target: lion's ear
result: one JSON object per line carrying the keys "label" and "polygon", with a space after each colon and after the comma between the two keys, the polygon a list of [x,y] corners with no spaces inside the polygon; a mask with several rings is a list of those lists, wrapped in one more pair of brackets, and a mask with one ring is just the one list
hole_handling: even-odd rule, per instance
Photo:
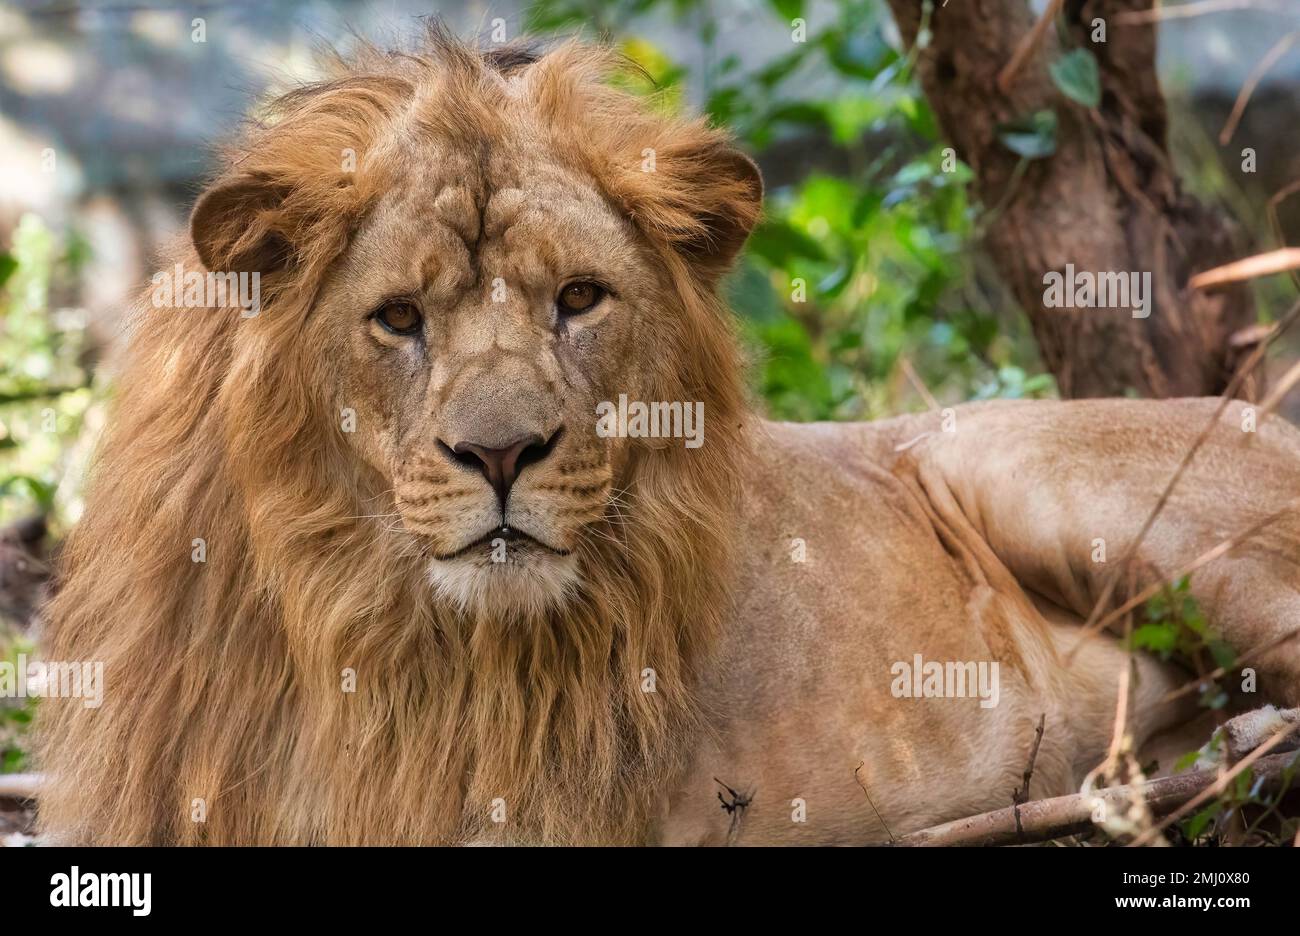
{"label": "lion's ear", "polygon": [[288,239],[278,230],[279,210],[287,193],[287,187],[265,178],[242,176],[218,180],[200,196],[193,209],[190,220],[190,237],[202,262],[209,271],[272,272],[289,261],[292,251]]}
{"label": "lion's ear", "polygon": [[730,268],[760,218],[764,188],[760,169],[749,156],[729,146],[720,146],[705,154],[700,164],[698,216],[702,226],[702,235],[685,240],[683,247],[699,267],[715,277],[722,276]]}
{"label": "lion's ear", "polygon": [[663,238],[711,283],[728,270],[760,217],[764,185],[758,167],[750,158],[731,146],[721,134],[699,127],[684,129],[673,127],[663,134],[656,146],[641,149],[641,170],[628,173],[621,178],[621,195],[634,220]]}

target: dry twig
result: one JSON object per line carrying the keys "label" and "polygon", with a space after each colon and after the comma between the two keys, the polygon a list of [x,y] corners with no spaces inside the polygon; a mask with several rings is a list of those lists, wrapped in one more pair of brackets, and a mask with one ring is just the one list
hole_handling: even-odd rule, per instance
{"label": "dry twig", "polygon": [[[1210,785],[1179,806],[1156,825],[1139,836],[1132,844],[1136,846],[1141,846],[1149,843],[1162,833],[1165,828],[1182,818],[1211,798],[1222,794],[1234,778],[1266,755],[1268,751],[1279,744],[1296,731],[1300,724],[1289,724],[1275,734],[1230,769],[1221,775]],[[1295,754],[1275,755],[1285,763],[1294,764],[1298,758]],[[1213,771],[1203,771],[1208,774]]]}
{"label": "dry twig", "polygon": [[1088,635],[1100,631],[1122,616],[1134,610],[1156,595],[1167,586],[1194,572],[1229,552],[1264,528],[1286,515],[1300,509],[1300,496],[1289,501],[1280,508],[1242,530],[1226,538],[1204,553],[1172,574],[1145,588],[1092,625]]}
{"label": "dry twig", "polygon": [[1231,139],[1243,115],[1247,103],[1265,74],[1270,70],[1300,37],[1300,30],[1286,35],[1270,49],[1251,72],[1240,91],[1219,138],[1220,145],[1226,145]]}
{"label": "dry twig", "polygon": [[1029,801],[1029,789],[1034,767],[1044,733],[1046,713],[1040,714],[1040,719],[1035,732],[1035,738],[1026,768],[1023,774],[1023,782],[1020,788],[1012,791],[1013,810],[1015,814],[1017,831],[1022,832],[1019,807]]}
{"label": "dry twig", "polygon": [[1272,388],[1269,394],[1259,406],[1257,418],[1261,420],[1274,412],[1291,389],[1300,381],[1300,360],[1292,365],[1284,375]]}
{"label": "dry twig", "polygon": [[[1110,809],[1127,805],[1138,796],[1156,816],[1167,816],[1219,781],[1215,770],[1201,770],[1141,783],[1109,788],[1086,794],[1081,793],[1030,802],[1020,807],[1022,830],[1017,830],[1014,806],[946,823],[902,836],[892,843],[899,846],[991,846],[1041,842],[1086,832],[1093,828],[1092,816],[1098,800]],[[1258,757],[1254,764],[1254,776],[1270,789],[1280,783],[1285,771],[1297,762],[1297,752]]]}
{"label": "dry twig", "polygon": [[1079,639],[1066,654],[1066,662],[1071,662],[1081,645],[1102,630],[1097,622],[1104,614],[1104,608],[1109,604],[1119,580],[1119,571],[1127,566],[1137,554],[1142,543],[1166,505],[1174,489],[1199,450],[1218,425],[1221,416],[1241,386],[1263,359],[1268,349],[1300,316],[1300,302],[1296,302],[1278,323],[1278,327],[1265,340],[1255,347],[1224,390],[1213,413],[1176,468],[1135,538],[1126,550],[1115,571],[1108,578],[1088,618],[1081,629]]}
{"label": "dry twig", "polygon": [[922,396],[930,410],[938,410],[940,405],[906,356],[900,356],[898,360],[900,368],[917,393]]}
{"label": "dry twig", "polygon": [[1197,274],[1189,279],[1190,288],[1202,289],[1261,277],[1300,268],[1300,248],[1284,248],[1241,259]]}
{"label": "dry twig", "polygon": [[997,85],[1002,94],[1008,94],[1015,76],[1034,53],[1044,38],[1062,7],[1064,0],[1051,0],[1041,17],[1021,40],[1014,51],[1011,58],[997,76]]}
{"label": "dry twig", "polygon": [[[1168,703],[1194,691],[1203,690],[1207,684],[1226,675],[1229,667],[1218,667],[1209,673],[1168,692],[1157,701],[1162,704]],[[1253,648],[1234,661],[1233,669],[1239,668],[1249,662],[1254,662],[1261,656],[1300,634],[1300,625]]]}
{"label": "dry twig", "polygon": [[1173,6],[1156,6],[1150,9],[1118,13],[1114,18],[1116,23],[1125,25],[1150,24],[1160,21],[1192,17],[1209,14],[1245,10],[1256,10],[1282,12],[1284,0],[1201,0]]}
{"label": "dry twig", "polygon": [[27,800],[35,799],[42,781],[41,775],[33,773],[17,773],[13,774],[0,774],[0,797]]}
{"label": "dry twig", "polygon": [[891,843],[896,841],[891,831],[873,802],[865,784],[857,774],[865,764],[865,760],[855,768],[854,775],[855,779],[863,791],[874,813],[889,837]]}

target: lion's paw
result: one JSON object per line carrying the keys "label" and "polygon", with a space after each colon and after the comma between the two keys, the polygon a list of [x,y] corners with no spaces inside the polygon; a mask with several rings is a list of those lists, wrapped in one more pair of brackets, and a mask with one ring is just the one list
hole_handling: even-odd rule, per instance
{"label": "lion's paw", "polygon": [[1223,724],[1200,750],[1195,766],[1199,768],[1211,768],[1225,762],[1234,764],[1289,725],[1293,728],[1292,734],[1273,748],[1274,753],[1300,748],[1300,708],[1279,709],[1272,705],[1266,705],[1232,718]]}

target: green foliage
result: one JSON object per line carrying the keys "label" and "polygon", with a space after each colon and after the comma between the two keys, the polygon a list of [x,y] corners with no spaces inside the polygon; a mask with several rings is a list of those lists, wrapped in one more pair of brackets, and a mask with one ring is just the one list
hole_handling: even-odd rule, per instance
{"label": "green foliage", "polygon": [[[30,727],[34,718],[36,698],[11,698],[0,695],[0,773],[22,772],[30,769],[28,754]],[[35,649],[27,640],[13,638],[6,641],[0,633],[0,660],[17,669],[19,653],[31,658],[35,656]]]}
{"label": "green foliage", "polygon": [[1300,819],[1279,815],[1278,810],[1294,784],[1300,765],[1300,753],[1284,769],[1277,789],[1272,794],[1265,792],[1263,778],[1256,778],[1250,767],[1237,774],[1223,793],[1181,823],[1181,831],[1187,840],[1195,844],[1217,844],[1229,828],[1228,819],[1240,815],[1239,840],[1246,844],[1256,844],[1261,841],[1274,845],[1287,845],[1294,839]]}
{"label": "green foliage", "polygon": [[0,524],[38,511],[48,513],[55,508],[55,493],[69,446],[80,428],[81,420],[91,400],[89,376],[80,363],[84,325],[80,311],[51,309],[51,295],[66,290],[87,255],[85,246],[75,235],[62,243],[38,217],[25,215],[13,233],[11,250],[0,254],[0,493]]}
{"label": "green foliage", "polygon": [[[84,325],[77,311],[53,308],[52,297],[71,292],[72,281],[87,255],[85,246],[75,235],[61,240],[38,218],[27,214],[13,231],[11,249],[0,254],[0,513],[0,524],[37,513],[47,514],[59,526],[56,495],[70,451],[92,398],[87,371],[80,365]],[[0,697],[0,773],[27,770],[28,730],[34,714],[36,699]],[[0,620],[0,659],[17,668],[19,654],[35,657],[35,649],[27,639],[7,632]]]}
{"label": "green foliage", "polygon": [[[1190,576],[1184,576],[1171,587],[1167,587],[1148,601],[1143,609],[1144,623],[1133,630],[1130,639],[1132,648],[1150,651],[1167,660],[1175,657],[1205,669],[1218,668],[1230,669],[1236,662],[1236,652],[1208,623],[1195,598],[1190,594]],[[1224,707],[1229,700],[1227,694],[1214,681],[1209,681],[1201,699],[1203,705],[1216,709]]]}
{"label": "green foliage", "polygon": [[1223,666],[1231,666],[1234,660],[1232,651],[1207,624],[1197,601],[1190,591],[1190,576],[1184,576],[1149,600],[1144,607],[1146,622],[1136,629],[1132,637],[1134,645],[1156,652],[1166,659],[1175,653],[1189,658],[1202,649],[1210,649],[1217,664]]}
{"label": "green foliage", "polygon": [[[972,266],[975,210],[966,193],[972,174],[941,141],[932,112],[912,77],[913,60],[886,41],[883,5],[871,0],[848,0],[815,8],[796,0],[771,0],[761,28],[790,37],[789,49],[748,70],[736,55],[718,52],[720,25],[710,5],[696,0],[636,0],[603,4],[585,0],[540,0],[525,17],[528,29],[565,32],[586,28],[609,36],[654,79],[668,106],[684,106],[689,86],[715,124],[724,125],[770,170],[765,215],[727,289],[755,361],[756,388],[773,417],[794,419],[870,419],[926,405],[902,374],[906,360],[937,399],[952,403],[976,397],[1055,395],[1051,377],[1040,373],[1034,344],[1021,315],[992,308]],[[640,26],[656,15],[695,28],[704,48],[703,65],[691,72],[642,37]],[[1030,125],[1027,145],[1042,150],[1055,139],[1054,114]],[[799,172],[781,171],[799,155]]]}
{"label": "green foliage", "polygon": [[1055,112],[1048,110],[1042,110],[1028,116],[1001,124],[997,129],[999,142],[1009,150],[1027,160],[1044,159],[1054,154],[1056,149],[1056,136],[1058,121]]}
{"label": "green foliage", "polygon": [[1028,398],[1039,398],[1055,394],[1055,379],[1049,374],[1040,373],[1031,376],[1019,367],[1009,365],[1000,368],[992,379],[977,388],[974,399],[979,400],[995,398],[1017,399]]}
{"label": "green foliage", "polygon": [[1067,53],[1049,65],[1049,71],[1055,85],[1064,95],[1087,108],[1097,108],[1101,103],[1101,85],[1098,63],[1093,53],[1087,49],[1076,49]]}

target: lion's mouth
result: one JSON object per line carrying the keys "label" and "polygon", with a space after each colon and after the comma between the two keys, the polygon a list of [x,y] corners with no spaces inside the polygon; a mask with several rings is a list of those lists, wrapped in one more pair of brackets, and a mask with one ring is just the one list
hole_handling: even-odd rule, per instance
{"label": "lion's mouth", "polygon": [[440,561],[449,561],[463,556],[475,550],[484,548],[497,549],[503,542],[506,549],[513,549],[535,547],[561,557],[570,555],[570,551],[554,547],[537,537],[519,529],[504,526],[491,529],[476,539],[453,551],[442,554],[435,554],[434,558]]}

